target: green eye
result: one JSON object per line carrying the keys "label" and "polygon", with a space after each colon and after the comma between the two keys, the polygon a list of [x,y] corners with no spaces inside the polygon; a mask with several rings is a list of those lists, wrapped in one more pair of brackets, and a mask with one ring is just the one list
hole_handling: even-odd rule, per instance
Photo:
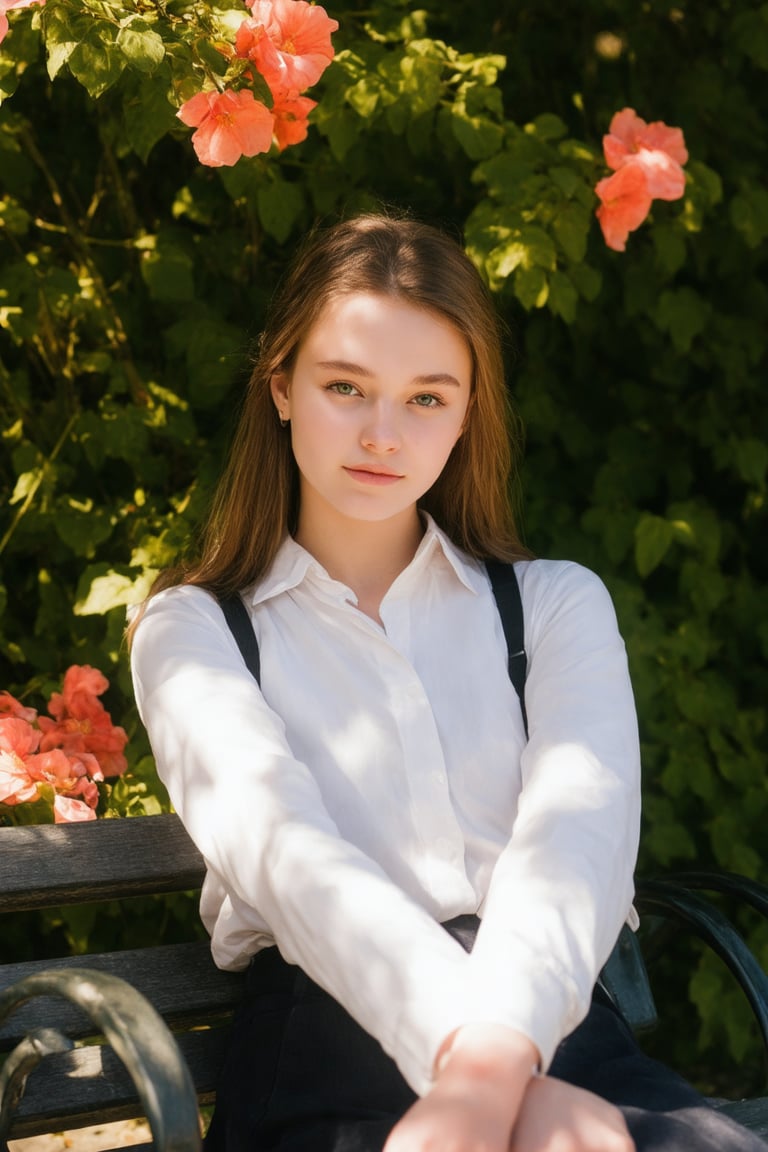
{"label": "green eye", "polygon": [[329,385],[329,390],[335,391],[338,394],[346,396],[350,396],[356,394],[357,390],[351,383],[342,381],[340,382],[335,382]]}
{"label": "green eye", "polygon": [[440,406],[442,402],[438,397],[432,394],[421,394],[413,398],[413,403],[417,406],[428,408]]}

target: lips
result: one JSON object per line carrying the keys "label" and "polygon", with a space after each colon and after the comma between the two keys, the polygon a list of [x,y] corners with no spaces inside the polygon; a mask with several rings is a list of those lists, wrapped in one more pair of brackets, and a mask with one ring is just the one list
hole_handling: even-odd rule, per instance
{"label": "lips", "polygon": [[344,471],[352,478],[362,483],[377,485],[386,485],[395,483],[403,478],[402,474],[397,473],[382,467],[370,465],[362,465],[360,466],[345,466]]}

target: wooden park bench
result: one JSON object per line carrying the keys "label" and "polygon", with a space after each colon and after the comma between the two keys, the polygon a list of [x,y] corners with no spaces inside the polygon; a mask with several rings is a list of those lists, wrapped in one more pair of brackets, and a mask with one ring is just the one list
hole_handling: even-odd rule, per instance
{"label": "wooden park bench", "polygon": [[[199,1152],[200,1142],[199,1106],[213,1103],[230,1017],[242,991],[243,976],[215,969],[206,940],[60,959],[1,964],[0,976],[0,1151],[6,1140],[146,1116],[157,1152]],[[202,860],[175,815],[73,824],[0,828],[0,913],[199,889],[204,873]],[[768,916],[768,889],[734,878],[697,875],[640,885],[638,903],[641,914],[681,917],[726,960],[748,995],[768,1049],[768,978],[724,916],[691,889],[700,886],[728,891]],[[635,938],[626,930],[603,974],[603,982],[636,1027],[651,1025],[655,1011]],[[768,1137],[768,1098],[722,1104],[743,1123]],[[4,927],[0,919],[0,957]]]}

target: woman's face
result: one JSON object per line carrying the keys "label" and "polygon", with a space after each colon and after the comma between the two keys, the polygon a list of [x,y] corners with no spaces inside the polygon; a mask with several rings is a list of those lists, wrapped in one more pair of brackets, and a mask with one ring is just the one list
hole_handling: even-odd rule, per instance
{"label": "woman's face", "polygon": [[414,513],[416,503],[438,478],[463,428],[470,400],[472,365],[468,344],[455,327],[437,313],[417,308],[394,297],[356,292],[330,299],[301,343],[291,371],[274,375],[271,390],[280,415],[291,422],[292,447],[300,474],[300,520],[332,514],[353,520],[377,521]]}

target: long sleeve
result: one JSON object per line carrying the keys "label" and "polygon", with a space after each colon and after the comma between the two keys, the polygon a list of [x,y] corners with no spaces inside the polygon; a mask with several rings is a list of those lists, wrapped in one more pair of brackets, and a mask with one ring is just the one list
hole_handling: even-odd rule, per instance
{"label": "long sleeve", "polygon": [[[241,969],[258,948],[273,944],[339,1001],[394,1059],[417,1094],[428,1091],[437,1049],[448,1034],[466,1022],[489,1020],[515,1027],[533,1039],[547,1065],[557,1044],[585,1015],[595,978],[630,910],[639,817],[639,771],[636,723],[626,659],[609,596],[596,576],[575,564],[541,561],[519,564],[529,665],[526,694],[531,739],[526,743],[517,697],[507,675],[504,637],[486,573],[431,525],[413,561],[391,586],[381,605],[382,628],[356,609],[351,591],[331,579],[303,549],[288,539],[267,577],[244,596],[260,641],[262,687],[248,674],[219,607],[208,593],[195,587],[172,588],[151,600],[136,631],[132,655],[135,694],[162,780],[208,867],[201,908],[217,964]],[[483,922],[470,958],[439,924],[457,914],[479,912]]]}
{"label": "long sleeve", "polygon": [[526,696],[530,736],[522,755],[522,789],[511,836],[495,865],[470,966],[471,992],[469,1013],[502,1020],[526,1033],[538,1046],[547,1067],[558,1042],[585,1017],[596,977],[608,956],[631,904],[640,815],[640,768],[636,718],[625,653],[608,593],[597,577],[577,565],[539,563],[520,566],[529,660]]}
{"label": "long sleeve", "polygon": [[275,938],[285,959],[301,966],[383,1044],[418,1093],[427,1090],[435,1053],[445,1035],[457,1025],[467,957],[458,944],[367,855],[340,836],[309,769],[292,756],[280,718],[271,710],[244,666],[218,606],[204,591],[188,588],[169,591],[151,601],[137,630],[132,655],[136,699],[163,779],[174,806],[242,923]]}

